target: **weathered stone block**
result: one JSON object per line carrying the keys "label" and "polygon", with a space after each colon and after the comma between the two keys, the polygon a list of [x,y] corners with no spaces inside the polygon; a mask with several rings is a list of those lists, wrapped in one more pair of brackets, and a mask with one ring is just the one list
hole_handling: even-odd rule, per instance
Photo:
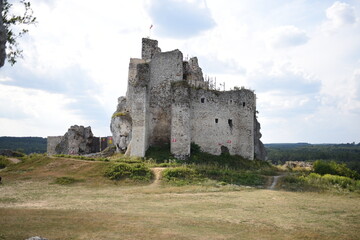
{"label": "weathered stone block", "polygon": [[92,147],[94,139],[92,132],[90,127],[86,127],[74,125],[69,128],[67,132],[61,139],[60,143],[56,145],[55,150],[56,154],[87,154],[92,152]]}

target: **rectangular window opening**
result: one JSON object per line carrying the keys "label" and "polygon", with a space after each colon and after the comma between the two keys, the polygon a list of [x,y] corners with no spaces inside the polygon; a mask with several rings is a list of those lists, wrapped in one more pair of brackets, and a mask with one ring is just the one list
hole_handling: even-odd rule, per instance
{"label": "rectangular window opening", "polygon": [[201,98],[201,103],[204,103],[205,102],[205,98]]}
{"label": "rectangular window opening", "polygon": [[218,123],[218,118],[216,118],[215,121],[215,123]]}
{"label": "rectangular window opening", "polygon": [[243,102],[243,107],[245,107],[245,102]]}
{"label": "rectangular window opening", "polygon": [[232,119],[228,119],[228,123],[231,128],[233,127],[233,124]]}

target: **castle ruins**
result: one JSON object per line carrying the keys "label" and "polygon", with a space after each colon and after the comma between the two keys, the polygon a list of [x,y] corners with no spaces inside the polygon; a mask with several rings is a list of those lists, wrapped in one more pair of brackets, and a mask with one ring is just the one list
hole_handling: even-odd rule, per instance
{"label": "castle ruins", "polygon": [[186,159],[190,154],[190,146],[192,142],[200,146],[202,151],[217,155],[224,153],[241,156],[248,159],[260,159],[265,160],[266,156],[265,149],[261,141],[260,125],[256,117],[256,96],[253,91],[243,88],[237,90],[221,91],[214,89],[204,77],[196,57],[184,60],[182,52],[176,49],[168,52],[162,52],[158,45],[158,41],[143,37],[142,42],[142,59],[130,58],[128,78],[128,86],[126,96],[118,99],[117,109],[112,117],[110,126],[114,143],[118,151],[123,151],[132,156],[144,157],[149,146],[170,145],[171,152],[177,159]]}
{"label": "castle ruins", "polygon": [[52,155],[60,154],[73,155],[80,155],[96,153],[100,152],[104,150],[108,147],[113,146],[112,137],[94,137],[90,127],[91,126],[87,127],[75,125],[70,127],[66,133],[62,136],[47,136],[47,154]]}

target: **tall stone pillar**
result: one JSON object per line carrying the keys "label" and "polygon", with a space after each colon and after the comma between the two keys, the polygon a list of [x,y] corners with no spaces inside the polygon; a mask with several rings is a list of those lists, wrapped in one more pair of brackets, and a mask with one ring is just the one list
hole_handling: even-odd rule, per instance
{"label": "tall stone pillar", "polygon": [[172,88],[173,102],[171,108],[171,146],[170,144],[171,153],[178,159],[187,159],[190,155],[190,147],[191,141],[190,120],[190,90],[185,81],[179,81],[172,84]]}

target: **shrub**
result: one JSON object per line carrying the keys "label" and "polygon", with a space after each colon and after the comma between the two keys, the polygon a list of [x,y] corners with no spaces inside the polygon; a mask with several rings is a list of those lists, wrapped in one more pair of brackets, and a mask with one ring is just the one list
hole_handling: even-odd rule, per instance
{"label": "shrub", "polygon": [[[299,188],[294,190],[327,190],[334,191],[332,190],[343,191],[345,190],[350,191],[360,191],[360,181],[352,179],[348,177],[340,176],[336,175],[326,174],[323,176],[317,173],[311,173],[308,175],[304,175],[299,177],[293,176],[284,177],[283,181],[290,183],[292,187],[296,186]],[[289,182],[287,178],[292,178],[293,182]]]}
{"label": "shrub", "polygon": [[115,112],[112,116],[112,118],[120,117],[122,116],[126,116],[129,114],[126,112]]}
{"label": "shrub", "polygon": [[127,163],[131,164],[132,163],[142,163],[142,159],[138,157],[132,157],[124,156],[115,160],[117,162]]}
{"label": "shrub", "polygon": [[354,180],[350,178],[347,177],[334,175],[327,174],[322,177],[322,178],[325,183],[329,183],[333,185],[338,185],[342,188],[346,188],[353,184],[354,182]]}
{"label": "shrub", "polygon": [[11,162],[5,157],[0,155],[0,169],[2,169],[8,166]]}
{"label": "shrub", "polygon": [[244,185],[253,186],[262,185],[264,182],[264,177],[260,176],[260,175],[253,172],[243,171],[221,168],[213,166],[205,165],[194,165],[189,167],[181,167],[166,169],[163,173],[163,178],[165,181],[179,185],[189,184],[200,183],[208,179],[214,180],[225,184],[229,184]]}
{"label": "shrub", "polygon": [[79,182],[80,180],[70,177],[58,177],[60,178],[56,178],[54,182],[56,184],[64,185],[68,185],[72,184],[76,182]]}
{"label": "shrub", "polygon": [[192,155],[195,154],[199,154],[201,151],[201,147],[195,143],[193,142],[191,142],[190,149],[190,151]]}
{"label": "shrub", "polygon": [[314,169],[314,172],[323,175],[328,174],[342,176],[356,179],[360,179],[360,178],[359,174],[355,171],[348,168],[345,164],[341,164],[337,163],[334,161],[327,162],[320,160],[316,160],[313,165]]}
{"label": "shrub", "polygon": [[231,155],[226,153],[219,155],[214,155],[204,152],[202,152],[200,147],[196,143],[191,143],[191,154],[190,158],[186,160],[186,163],[190,163],[204,165],[210,165],[218,167],[227,168],[231,167],[232,169],[245,170],[249,170],[269,169],[277,170],[271,166],[268,162],[260,160],[249,160],[237,155]]}
{"label": "shrub", "polygon": [[187,167],[181,167],[171,168],[164,170],[163,175],[163,180],[170,183],[177,185],[181,185],[197,183],[202,181],[205,179],[203,179],[198,175],[194,169]]}
{"label": "shrub", "polygon": [[196,175],[196,174],[195,170],[187,167],[176,167],[178,168],[174,168],[166,169],[163,174],[163,177],[167,179],[190,179],[195,177]]}
{"label": "shrub", "polygon": [[168,160],[173,158],[172,154],[170,152],[170,145],[168,144],[164,145],[158,146],[150,146],[146,152],[146,158],[151,158],[155,160],[157,164],[158,163],[162,163]]}
{"label": "shrub", "polygon": [[105,176],[112,180],[118,180],[129,179],[139,181],[149,181],[153,178],[153,174],[151,170],[146,166],[144,164],[136,163],[138,164],[119,163],[117,164],[112,164],[105,172]]}
{"label": "shrub", "polygon": [[287,190],[292,191],[309,191],[318,190],[318,189],[313,187],[305,181],[305,179],[301,177],[294,175],[286,175],[280,179],[281,183],[281,187]]}
{"label": "shrub", "polygon": [[346,188],[355,182],[356,181],[352,179],[347,177],[341,176],[336,175],[326,174],[323,176],[322,176],[319,174],[316,173],[312,173],[305,177],[302,177],[304,180],[312,184],[327,186],[336,185],[340,186],[342,188]]}
{"label": "shrub", "polygon": [[197,165],[199,166],[194,166],[194,167],[199,174],[204,177],[229,184],[243,185],[254,186],[262,185],[264,184],[265,178],[262,176],[254,172],[246,171],[240,171],[235,169],[225,168],[208,165]]}
{"label": "shrub", "polygon": [[54,159],[52,159],[46,154],[40,154],[34,153],[25,156],[21,158],[23,161],[23,163],[27,163],[34,167],[36,166],[40,166],[52,161]]}

